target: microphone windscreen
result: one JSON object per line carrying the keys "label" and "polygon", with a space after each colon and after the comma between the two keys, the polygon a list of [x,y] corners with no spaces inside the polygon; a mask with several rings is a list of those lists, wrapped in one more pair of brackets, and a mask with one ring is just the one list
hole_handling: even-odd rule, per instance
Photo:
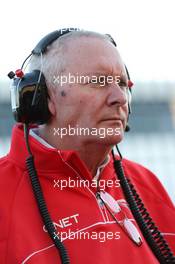
{"label": "microphone windscreen", "polygon": [[129,132],[130,130],[130,126],[127,124],[125,128],[125,132]]}

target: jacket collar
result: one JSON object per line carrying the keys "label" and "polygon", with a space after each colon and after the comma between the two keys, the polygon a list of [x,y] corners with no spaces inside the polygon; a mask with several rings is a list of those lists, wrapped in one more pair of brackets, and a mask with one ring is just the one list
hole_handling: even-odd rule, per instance
{"label": "jacket collar", "polygon": [[[56,149],[49,145],[44,144],[44,142],[40,141],[30,133],[29,138],[30,147],[32,152],[34,156],[35,166],[38,172],[65,172],[65,168],[67,173],[69,173],[75,172],[75,176],[77,172],[82,178],[91,180],[92,176],[84,162],[80,159],[76,151],[72,150],[60,150]],[[25,163],[26,159],[29,155],[26,146],[23,129],[23,125],[17,125],[13,127],[12,135],[12,139],[11,146],[9,154],[9,158],[19,166],[26,171],[26,167]],[[105,171],[107,168],[109,166],[105,164]]]}

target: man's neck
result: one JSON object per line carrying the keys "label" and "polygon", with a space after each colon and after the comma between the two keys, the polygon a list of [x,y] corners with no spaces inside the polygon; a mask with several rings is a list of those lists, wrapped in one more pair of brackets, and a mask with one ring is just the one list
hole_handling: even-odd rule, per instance
{"label": "man's neck", "polygon": [[95,174],[96,175],[98,167],[106,160],[111,148],[101,144],[96,144],[93,142],[89,143],[84,143],[79,136],[65,136],[62,138],[53,135],[53,131],[50,127],[46,126],[40,126],[38,130],[38,135],[46,141],[47,143],[55,148],[62,150],[75,150],[79,156],[82,161],[84,162],[94,178]]}

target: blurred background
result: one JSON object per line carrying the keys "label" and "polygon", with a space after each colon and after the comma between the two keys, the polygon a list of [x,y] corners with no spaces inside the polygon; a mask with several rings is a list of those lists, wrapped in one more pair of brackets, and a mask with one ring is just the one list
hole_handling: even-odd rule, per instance
{"label": "blurred background", "polygon": [[11,129],[14,124],[11,112],[10,101],[10,88],[9,81],[6,76],[9,71],[19,69],[23,61],[31,51],[38,41],[45,35],[50,32],[63,27],[76,27],[96,31],[103,33],[110,33],[116,41],[120,52],[130,72],[131,78],[134,83],[133,93],[132,114],[130,118],[131,131],[126,136],[120,147],[123,156],[134,161],[138,162],[147,167],[155,173],[163,184],[166,189],[175,203],[175,74],[174,69],[175,53],[174,49],[175,45],[175,38],[173,25],[175,25],[174,6],[174,0],[134,0],[130,1],[124,0],[119,1],[108,0],[107,3],[100,1],[73,1],[75,2],[53,0],[42,2],[33,0],[25,2],[18,0],[13,2],[9,1],[1,3],[1,14],[0,18],[1,38],[0,61],[0,157],[8,153],[10,144]]}

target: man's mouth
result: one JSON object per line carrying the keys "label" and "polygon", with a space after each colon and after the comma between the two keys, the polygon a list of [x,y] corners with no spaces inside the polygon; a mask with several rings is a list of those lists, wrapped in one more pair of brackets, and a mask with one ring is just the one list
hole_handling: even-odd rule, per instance
{"label": "man's mouth", "polygon": [[103,122],[110,123],[108,124],[109,126],[111,125],[109,124],[118,126],[122,127],[120,126],[124,127],[124,122],[125,124],[124,119],[125,118],[119,117],[107,117],[109,118],[105,118],[100,121]]}
{"label": "man's mouth", "polygon": [[110,117],[108,118],[102,119],[102,121],[119,121],[123,123],[123,118],[115,117]]}

